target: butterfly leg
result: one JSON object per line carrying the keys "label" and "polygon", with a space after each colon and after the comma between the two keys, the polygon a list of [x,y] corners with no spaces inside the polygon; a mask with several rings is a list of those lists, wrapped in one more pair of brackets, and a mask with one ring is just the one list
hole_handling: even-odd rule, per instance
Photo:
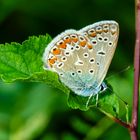
{"label": "butterfly leg", "polygon": [[93,94],[91,94],[88,98],[87,102],[86,103],[86,107],[87,109],[89,104],[91,97],[92,99]]}
{"label": "butterfly leg", "polygon": [[97,92],[96,97],[96,107],[98,107],[98,102],[99,96]]}

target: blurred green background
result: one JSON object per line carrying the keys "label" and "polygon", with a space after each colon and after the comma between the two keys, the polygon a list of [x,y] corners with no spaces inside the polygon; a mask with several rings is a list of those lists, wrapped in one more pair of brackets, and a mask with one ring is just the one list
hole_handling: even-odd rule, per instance
{"label": "blurred green background", "polygon": [[[108,73],[108,75],[114,74],[114,76],[110,77],[109,81],[118,95],[129,104],[130,112],[131,114],[133,79],[133,57],[135,37],[135,17],[134,0],[72,0],[68,1],[64,0],[0,0],[0,43],[11,42],[18,42],[20,43],[28,38],[28,36],[37,35],[44,35],[47,33],[54,37],[58,34],[67,29],[78,29],[98,21],[105,20],[116,20],[120,26],[120,35],[117,49]],[[0,140],[82,140],[117,140],[119,139],[130,140],[128,130],[115,123],[97,110],[93,109],[86,112],[70,109],[67,105],[67,95],[58,90],[41,83],[28,83],[18,82],[6,84],[7,83],[0,82]],[[129,65],[130,69],[120,73],[119,72],[125,69]],[[122,117],[125,117],[125,109],[123,109]],[[120,108],[125,108],[122,104]]]}

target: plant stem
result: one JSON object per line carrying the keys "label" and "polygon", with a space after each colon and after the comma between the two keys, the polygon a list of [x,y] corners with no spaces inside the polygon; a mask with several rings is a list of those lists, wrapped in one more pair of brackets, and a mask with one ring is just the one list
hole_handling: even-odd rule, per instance
{"label": "plant stem", "polygon": [[110,114],[99,108],[98,108],[100,111],[110,118],[114,121],[121,125],[122,126],[126,128],[130,129],[130,124],[127,123],[118,118],[113,116]]}
{"label": "plant stem", "polygon": [[134,57],[134,86],[133,101],[132,117],[132,118],[130,130],[131,140],[138,140],[138,111],[139,95],[139,73],[140,67],[139,69],[140,65],[140,0],[136,0],[136,37]]}
{"label": "plant stem", "polygon": [[130,128],[130,124],[127,123],[118,118],[114,118],[114,121],[123,126],[129,129]]}

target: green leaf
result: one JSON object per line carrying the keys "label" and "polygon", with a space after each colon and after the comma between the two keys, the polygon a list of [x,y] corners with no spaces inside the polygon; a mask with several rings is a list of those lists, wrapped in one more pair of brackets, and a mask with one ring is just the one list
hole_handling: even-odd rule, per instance
{"label": "green leaf", "polygon": [[[111,89],[110,85],[109,85],[107,90],[103,92],[98,94],[98,100],[96,100],[96,95],[92,97],[91,98],[90,100],[89,97],[87,97],[79,96],[73,93],[69,94],[68,100],[68,104],[71,108],[75,109],[79,109],[85,111],[86,111],[90,108],[93,107],[97,108],[101,111],[108,115],[109,116],[113,116],[117,117],[119,113],[119,102],[118,97],[114,94],[112,89]],[[88,103],[88,107],[87,104],[87,102]],[[89,101],[89,104],[88,102]]]}
{"label": "green leaf", "polygon": [[[43,67],[42,57],[45,49],[48,43],[51,41],[51,37],[48,35],[44,36],[42,36],[36,37],[34,36],[25,41],[21,44],[17,43],[12,43],[10,44],[6,43],[5,45],[1,44],[0,47],[0,76],[3,81],[8,82],[12,82],[18,80],[26,81],[31,82],[43,82],[53,86],[61,90],[66,93],[70,93],[70,90],[61,83],[57,74],[51,71],[44,70]],[[118,101],[115,95],[116,94],[111,93],[112,90],[106,90],[106,92],[100,93],[99,94],[98,106],[97,106],[101,111],[106,113],[107,114],[112,114],[113,116],[117,116],[119,112],[119,106]],[[93,97],[89,100],[89,97],[82,97],[77,95],[73,93],[72,92],[69,96],[68,102],[69,106],[75,109],[87,110],[91,107],[96,107],[97,102],[96,100],[96,96]],[[87,105],[88,99],[89,101],[88,106]]]}
{"label": "green leaf", "polygon": [[69,93],[70,91],[68,88],[59,81],[59,78],[57,74],[51,71],[44,70],[46,71],[38,73],[37,73],[33,75],[28,79],[27,80],[27,81],[36,82],[40,82],[47,83],[47,84],[52,86],[61,90],[65,93]]}
{"label": "green leaf", "polygon": [[57,74],[53,72],[44,70],[43,68],[43,64],[42,57],[45,49],[47,45],[51,40],[51,37],[48,35],[44,35],[46,36],[42,36],[36,37],[37,36],[29,37],[29,39],[25,41],[21,44],[17,43],[14,42],[10,44],[6,43],[5,45],[1,44],[0,45],[0,77],[3,81],[8,82],[12,82],[18,80],[30,81],[35,82],[44,82],[48,84],[58,88],[67,93],[69,90],[59,82],[59,80]]}

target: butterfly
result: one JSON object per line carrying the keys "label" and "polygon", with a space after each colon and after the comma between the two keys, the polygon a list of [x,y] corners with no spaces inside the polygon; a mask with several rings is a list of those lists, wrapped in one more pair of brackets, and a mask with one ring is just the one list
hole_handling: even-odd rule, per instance
{"label": "butterfly", "polygon": [[44,56],[43,54],[44,67],[45,69],[50,70],[56,72],[59,76],[60,81],[64,84],[76,94],[78,95],[87,97],[93,95],[91,96],[97,95],[100,91],[104,91],[107,87],[107,85],[103,81],[106,75],[113,56],[116,48],[119,34],[119,26],[117,22],[108,20],[109,21],[101,21],[87,26],[78,31],[71,29],[63,32],[52,40],[45,49]]}

